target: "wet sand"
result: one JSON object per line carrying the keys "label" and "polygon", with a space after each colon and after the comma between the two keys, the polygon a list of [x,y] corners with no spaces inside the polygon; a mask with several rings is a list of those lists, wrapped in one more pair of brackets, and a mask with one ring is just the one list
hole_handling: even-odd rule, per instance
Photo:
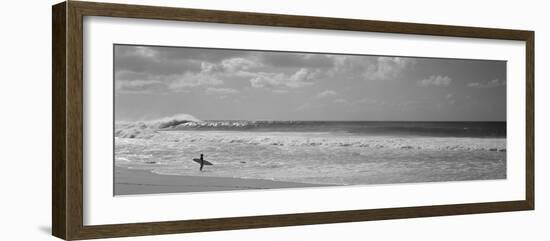
{"label": "wet sand", "polygon": [[156,174],[146,170],[142,170],[130,169],[122,167],[115,167],[115,195],[149,194],[168,193],[197,192],[218,191],[241,190],[267,189],[288,188],[328,186],[314,184],[287,182],[275,181],[259,179],[249,179],[222,177],[194,176],[162,175]]}

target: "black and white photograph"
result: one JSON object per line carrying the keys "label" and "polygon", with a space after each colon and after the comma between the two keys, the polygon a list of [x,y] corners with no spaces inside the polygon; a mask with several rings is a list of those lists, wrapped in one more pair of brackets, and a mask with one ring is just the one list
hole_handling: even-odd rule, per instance
{"label": "black and white photograph", "polygon": [[179,46],[154,46],[114,44],[114,135],[115,195],[296,188],[353,185],[369,185],[506,179],[506,61],[494,60],[434,58],[326,53],[285,52],[281,51],[202,48]]}
{"label": "black and white photograph", "polygon": [[327,241],[401,240],[443,241],[484,241],[547,240],[550,214],[550,152],[545,152],[550,119],[550,93],[550,67],[550,16],[546,1],[358,1],[280,0],[276,1],[70,0],[44,1],[6,1],[2,15],[2,108],[2,211],[0,240],[52,241],[57,240],[264,241],[308,240]]}

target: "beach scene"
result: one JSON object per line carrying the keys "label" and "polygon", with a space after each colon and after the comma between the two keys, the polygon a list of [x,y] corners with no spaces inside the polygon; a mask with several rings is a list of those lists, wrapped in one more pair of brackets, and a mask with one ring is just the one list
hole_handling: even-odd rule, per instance
{"label": "beach scene", "polygon": [[126,45],[115,45],[114,84],[115,88],[114,153],[114,195],[279,189],[284,188],[312,188],[355,185],[373,185],[457,181],[477,181],[506,179],[506,62],[493,60],[469,60],[337,54]]}

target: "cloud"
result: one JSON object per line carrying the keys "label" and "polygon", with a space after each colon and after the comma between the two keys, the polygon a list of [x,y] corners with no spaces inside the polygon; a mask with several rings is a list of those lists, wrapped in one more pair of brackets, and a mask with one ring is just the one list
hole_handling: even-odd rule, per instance
{"label": "cloud", "polygon": [[291,89],[303,88],[315,85],[316,83],[329,77],[333,79],[345,78],[356,79],[393,79],[403,76],[403,72],[410,68],[415,62],[413,58],[390,57],[313,54],[281,52],[267,52],[219,49],[172,47],[156,47],[115,45],[115,83],[119,87],[115,90],[120,93],[138,92],[143,93],[156,93],[188,91],[192,88],[201,87],[212,87],[224,85],[228,81],[248,81],[253,88],[267,88],[272,90],[274,94],[286,94]]}
{"label": "cloud", "polygon": [[231,95],[238,94],[239,92],[238,90],[230,88],[215,88],[211,87],[206,89],[206,94],[213,95]]}
{"label": "cloud", "polygon": [[332,60],[326,55],[320,54],[311,54],[280,52],[267,52],[195,48],[158,47],[149,47],[118,45],[115,49],[115,66],[117,79],[131,80],[136,79],[153,79],[166,82],[167,90],[176,91],[199,86],[211,86],[223,84],[225,79],[247,79],[253,88],[300,88],[313,85],[312,80],[319,77],[323,72],[322,68],[330,68],[333,64]]}
{"label": "cloud", "polygon": [[363,79],[366,80],[392,80],[403,76],[406,71],[410,69],[417,63],[413,58],[391,57],[363,56],[355,56],[335,55],[330,57],[335,61],[334,68],[329,72],[334,76],[344,76]]}
{"label": "cloud", "polygon": [[234,72],[248,70],[254,67],[258,67],[259,65],[258,63],[248,59],[240,58],[229,58],[231,59],[226,59],[222,61],[221,66],[223,66],[224,70],[228,71],[229,72]]}
{"label": "cloud", "polygon": [[201,86],[215,86],[223,84],[225,79],[233,80],[240,76],[241,72],[254,68],[256,64],[249,51],[235,51],[219,49],[186,48],[172,47],[159,47],[116,45],[114,49],[115,53],[115,82],[117,93],[158,93],[187,91],[191,88]]}
{"label": "cloud", "polygon": [[164,86],[162,82],[157,80],[141,80],[137,79],[139,80],[134,80],[130,81],[126,80],[121,80],[115,81],[115,92],[119,94],[121,93],[132,94],[141,94],[148,93],[152,90],[159,90],[164,88]]}
{"label": "cloud", "polygon": [[[212,64],[203,61],[199,61],[192,59],[167,59],[167,53],[165,47],[153,47],[133,46],[117,45],[115,48],[115,89],[118,94],[123,93],[164,93],[170,91],[180,92],[189,87],[218,85],[223,84],[223,81],[213,73]],[[174,52],[183,51],[179,48],[169,48]]]}
{"label": "cloud", "polygon": [[115,91],[119,93],[151,93],[176,92],[180,92],[192,87],[205,86],[213,86],[222,85],[224,82],[216,76],[203,73],[185,73],[180,75],[169,75],[149,76],[144,79],[140,78],[132,79],[134,78],[128,79],[124,77],[119,78],[115,77]]}
{"label": "cloud", "polygon": [[366,79],[377,80],[383,80],[394,79],[400,76],[403,71],[415,63],[414,59],[409,58],[393,57],[378,57],[376,64],[371,65],[368,69],[364,74]]}
{"label": "cloud", "polygon": [[202,69],[198,72],[186,72],[179,74],[172,74],[158,75],[143,73],[138,73],[130,71],[118,71],[115,75],[115,81],[116,91],[123,93],[131,92],[140,87],[140,92],[147,93],[154,93],[170,91],[177,92],[185,91],[188,88],[202,86],[214,86],[221,85],[225,82],[221,78],[219,73],[217,73],[216,65],[204,62],[200,64]]}
{"label": "cloud", "polygon": [[325,91],[318,93],[315,98],[322,99],[320,98],[325,98],[332,97],[337,95],[337,92],[336,92],[332,90],[325,90]]}
{"label": "cloud", "polygon": [[429,78],[421,80],[417,82],[417,85],[425,87],[432,86],[439,86],[443,87],[448,86],[451,84],[452,80],[450,77],[446,76],[437,75],[433,75],[429,77]]}
{"label": "cloud", "polygon": [[467,84],[468,87],[475,88],[493,88],[501,86],[506,85],[505,81],[501,81],[498,79],[493,79],[493,80],[485,82],[471,82]]}
{"label": "cloud", "polygon": [[257,88],[269,87],[273,87],[277,86],[281,84],[285,78],[286,77],[282,74],[278,74],[268,73],[262,72],[264,73],[259,73],[254,77],[250,79],[250,83],[252,87]]}
{"label": "cloud", "polygon": [[184,88],[188,87],[207,86],[211,86],[220,85],[224,83],[216,74],[213,74],[212,65],[203,63],[201,72],[197,73],[185,73],[182,75],[178,76],[168,83],[168,88],[171,90],[177,91]]}
{"label": "cloud", "polygon": [[237,74],[240,72],[245,71],[258,66],[259,64],[251,60],[242,58],[228,58],[230,59],[225,59],[220,62],[222,63],[201,62],[201,70],[203,73],[216,74]]}
{"label": "cloud", "polygon": [[163,54],[159,53],[159,48],[162,49],[162,47],[125,46],[116,45],[115,48],[114,62],[115,68],[115,72],[131,72],[152,75],[169,75],[180,74],[191,71],[199,71],[201,62],[200,60],[188,58],[174,59],[167,59]]}
{"label": "cloud", "polygon": [[251,73],[254,77],[249,80],[252,87],[257,88],[261,88],[266,87],[271,88],[279,86],[284,86],[290,88],[299,88],[307,86],[313,85],[313,82],[309,82],[317,76],[318,72],[309,70],[309,69],[302,68],[290,75],[283,73],[271,73],[267,72]]}

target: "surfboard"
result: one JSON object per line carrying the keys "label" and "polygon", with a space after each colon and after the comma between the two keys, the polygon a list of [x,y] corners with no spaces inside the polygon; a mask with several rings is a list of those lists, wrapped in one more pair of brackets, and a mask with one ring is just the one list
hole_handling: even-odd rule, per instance
{"label": "surfboard", "polygon": [[[195,158],[192,160],[199,164],[201,163],[201,160],[199,158]],[[208,161],[204,160],[204,165],[214,165]]]}

